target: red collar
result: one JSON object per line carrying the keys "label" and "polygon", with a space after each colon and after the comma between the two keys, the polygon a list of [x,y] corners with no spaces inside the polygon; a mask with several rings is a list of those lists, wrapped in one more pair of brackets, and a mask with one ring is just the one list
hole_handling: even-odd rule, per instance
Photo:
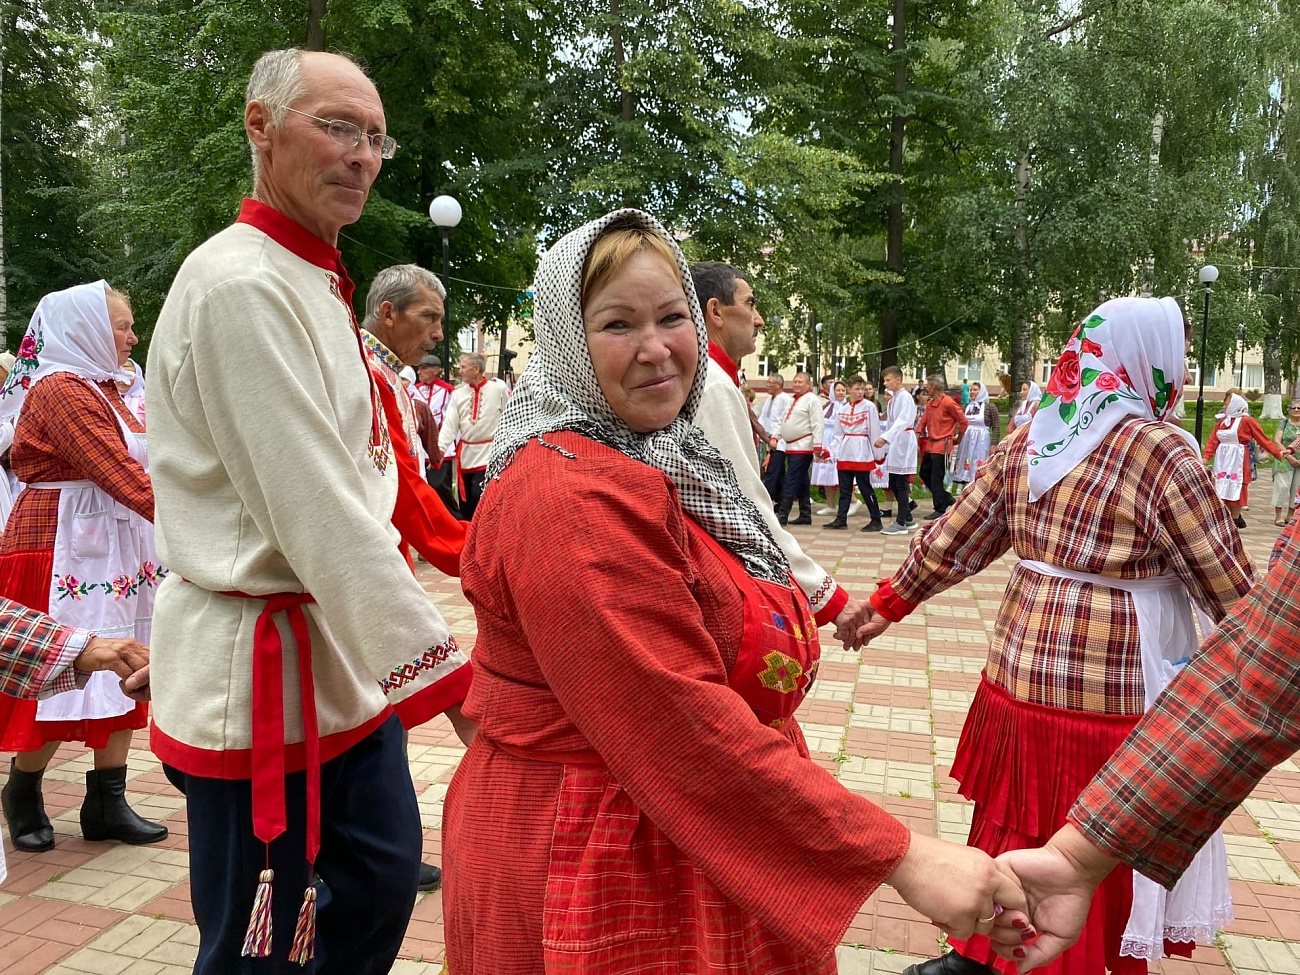
{"label": "red collar", "polygon": [[489,377],[484,377],[478,384],[468,383],[466,384],[471,388],[477,392],[483,388],[485,384],[489,381]]}
{"label": "red collar", "polygon": [[720,346],[709,340],[708,347],[709,357],[720,366],[736,386],[740,387],[739,372],[739,367]]}
{"label": "red collar", "polygon": [[266,203],[250,198],[244,198],[237,222],[251,225],[300,258],[324,270],[335,273],[338,277],[341,291],[348,306],[352,305],[354,286],[343,265],[340,250],[316,236],[295,221]]}
{"label": "red collar", "polygon": [[415,385],[425,387],[431,389],[440,389],[448,391],[454,390],[453,386],[441,379],[436,379],[431,383],[418,383]]}

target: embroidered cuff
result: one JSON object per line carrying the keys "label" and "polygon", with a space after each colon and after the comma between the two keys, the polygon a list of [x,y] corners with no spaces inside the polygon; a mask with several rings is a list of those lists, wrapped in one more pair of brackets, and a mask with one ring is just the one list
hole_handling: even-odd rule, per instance
{"label": "embroidered cuff", "polygon": [[836,585],[829,575],[826,579],[834,585],[834,591],[824,606],[814,614],[816,623],[820,627],[832,622],[840,613],[848,601],[849,596],[846,590],[837,584]]}
{"label": "embroidered cuff", "polygon": [[899,622],[916,609],[916,605],[908,602],[894,591],[891,580],[887,579],[881,581],[878,588],[870,597],[871,604],[876,612],[891,622]]}
{"label": "embroidered cuff", "polygon": [[90,675],[78,673],[73,666],[74,661],[85,649],[87,644],[94,634],[88,631],[76,629],[64,629],[66,640],[54,659],[43,683],[38,692],[38,699],[44,699],[69,690],[84,688]]}
{"label": "embroidered cuff", "polygon": [[426,687],[393,705],[395,711],[404,728],[409,730],[423,724],[452,707],[462,704],[467,696],[472,680],[472,662],[467,661],[455,670]]}

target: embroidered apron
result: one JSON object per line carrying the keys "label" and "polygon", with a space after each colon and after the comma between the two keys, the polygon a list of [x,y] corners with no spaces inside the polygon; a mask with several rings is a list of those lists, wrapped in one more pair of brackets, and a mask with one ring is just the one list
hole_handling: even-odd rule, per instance
{"label": "embroidered apron", "polygon": [[1239,417],[1233,419],[1230,424],[1217,431],[1216,436],[1219,443],[1214,457],[1213,468],[1216,494],[1225,501],[1237,501],[1241,494],[1246,448],[1239,440],[1238,427],[1241,421]]}
{"label": "embroidered apron", "polygon": [[968,428],[953,456],[951,471],[953,480],[965,483],[973,481],[981,464],[986,461],[989,453],[990,433],[985,418],[985,404],[969,405],[965,411],[968,419]]}
{"label": "embroidered apron", "polygon": [[746,573],[740,560],[694,522],[690,526],[724,564],[743,597],[744,613],[743,633],[736,659],[728,675],[728,685],[744,699],[762,723],[778,729],[792,716],[812,688],[820,660],[820,647],[815,619],[806,595],[794,585],[784,586],[755,578]]}
{"label": "embroidered apron", "polygon": [[[1217,931],[1230,925],[1234,919],[1223,833],[1217,830],[1199,851],[1172,891],[1133,870],[1133,903],[1120,946],[1120,955],[1152,961],[1162,958],[1165,942],[1212,944]],[[1215,626],[1193,603],[1184,584],[1174,574],[1140,579],[1118,579],[1074,571],[1032,560],[1021,560],[1020,566],[1045,576],[1084,582],[1127,592],[1131,596],[1137,619],[1145,701],[1148,711]]]}
{"label": "embroidered apron", "polygon": [[[31,483],[27,488],[60,491],[58,517],[48,611],[59,623],[94,631],[98,636],[149,641],[155,589],[166,572],[156,562],[152,524],[117,501],[90,480]],[[58,694],[37,703],[37,721],[70,721],[116,717],[132,711],[137,704],[121,692],[118,677],[110,671],[92,674],[84,689]],[[148,471],[147,435],[131,431],[114,410],[131,456]]]}

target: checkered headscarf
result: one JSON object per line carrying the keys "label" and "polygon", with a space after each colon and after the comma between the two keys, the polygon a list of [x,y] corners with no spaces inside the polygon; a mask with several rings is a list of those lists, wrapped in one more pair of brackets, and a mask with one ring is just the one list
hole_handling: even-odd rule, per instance
{"label": "checkered headscarf", "polygon": [[[666,474],[676,486],[683,509],[724,546],[739,555],[751,576],[789,585],[789,564],[765,525],[755,504],[741,492],[732,466],[692,423],[703,394],[707,361],[707,335],[685,258],[661,225],[642,210],[626,209],[610,213],[566,235],[541,258],[533,287],[536,347],[515,387],[494,439],[486,476],[495,480],[528,441],[559,430],[573,431],[619,451]],[[588,251],[605,230],[617,226],[643,227],[663,237],[677,258],[697,335],[698,365],[691,391],[681,412],[666,428],[646,435],[634,432],[616,416],[600,389],[588,350],[581,309],[581,279]]]}

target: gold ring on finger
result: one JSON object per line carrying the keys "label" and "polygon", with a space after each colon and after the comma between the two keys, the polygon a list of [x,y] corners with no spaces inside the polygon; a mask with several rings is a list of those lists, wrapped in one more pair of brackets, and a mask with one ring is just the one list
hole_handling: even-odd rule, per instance
{"label": "gold ring on finger", "polygon": [[988,918],[978,918],[977,921],[982,924],[995,922],[997,915],[997,913]]}

